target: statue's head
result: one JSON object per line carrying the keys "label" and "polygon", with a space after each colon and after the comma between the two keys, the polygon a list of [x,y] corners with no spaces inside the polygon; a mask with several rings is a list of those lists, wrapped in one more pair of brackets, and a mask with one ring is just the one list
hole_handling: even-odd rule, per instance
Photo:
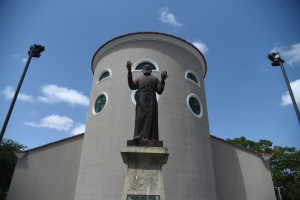
{"label": "statue's head", "polygon": [[152,73],[151,66],[149,65],[144,65],[144,66],[142,71],[144,75],[150,75]]}

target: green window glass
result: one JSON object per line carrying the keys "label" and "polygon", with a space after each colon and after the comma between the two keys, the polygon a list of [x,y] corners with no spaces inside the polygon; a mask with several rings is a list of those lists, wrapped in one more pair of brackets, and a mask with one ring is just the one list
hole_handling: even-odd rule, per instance
{"label": "green window glass", "polygon": [[193,81],[198,84],[198,80],[192,73],[188,73],[187,76],[187,78],[191,79]]}
{"label": "green window glass", "polygon": [[142,70],[145,65],[150,65],[152,70],[156,70],[156,68],[152,63],[148,62],[142,62],[144,63],[140,63],[135,69],[136,70]]}
{"label": "green window glass", "polygon": [[103,109],[106,103],[106,96],[103,94],[101,94],[97,99],[95,103],[94,108],[95,112],[98,113]]}
{"label": "green window glass", "polygon": [[[131,99],[133,104],[136,105],[136,103],[137,103],[139,99],[139,95],[138,90],[133,90],[135,91],[132,91],[131,95]],[[157,103],[159,100],[160,94],[159,96],[156,92],[155,94]]]}
{"label": "green window glass", "polygon": [[134,97],[134,98],[137,103],[138,99],[138,95],[139,96],[137,91],[136,90]]}
{"label": "green window glass", "polygon": [[189,105],[191,109],[196,115],[200,115],[201,111],[201,107],[199,102],[198,101],[195,97],[190,97],[189,100]]}
{"label": "green window glass", "polygon": [[103,73],[100,77],[98,81],[100,81],[106,78],[107,77],[111,76],[110,75],[109,71],[107,71]]}

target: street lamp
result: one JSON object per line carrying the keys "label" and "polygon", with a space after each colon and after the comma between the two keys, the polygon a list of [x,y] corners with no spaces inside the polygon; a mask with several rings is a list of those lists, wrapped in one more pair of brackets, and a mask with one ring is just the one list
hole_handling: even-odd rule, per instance
{"label": "street lamp", "polygon": [[2,139],[4,135],[5,130],[9,120],[11,114],[16,100],[21,87],[23,81],[28,68],[30,62],[32,57],[37,57],[38,59],[41,55],[39,54],[45,50],[44,46],[34,44],[29,47],[30,51],[28,51],[29,58],[28,59],[26,64],[22,75],[17,88],[14,95],[13,99],[6,117],[4,124],[3,124],[0,136],[0,144],[2,141]]}
{"label": "street lamp", "polygon": [[280,192],[280,188],[283,188],[281,187],[274,187],[278,190],[279,198],[281,200],[282,200],[281,193]]}
{"label": "street lamp", "polygon": [[286,82],[289,92],[290,96],[292,100],[293,104],[298,120],[298,121],[300,125],[300,117],[299,110],[296,103],[289,81],[284,68],[283,63],[286,62],[282,59],[281,58],[279,53],[278,52],[274,53],[268,54],[268,58],[272,61],[272,66],[280,66]]}

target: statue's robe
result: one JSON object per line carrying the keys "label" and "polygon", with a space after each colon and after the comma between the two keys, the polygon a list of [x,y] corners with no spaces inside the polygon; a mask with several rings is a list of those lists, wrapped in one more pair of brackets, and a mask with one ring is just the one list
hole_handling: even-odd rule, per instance
{"label": "statue's robe", "polygon": [[136,113],[135,120],[134,139],[139,140],[159,140],[158,125],[158,109],[156,97],[156,92],[161,95],[164,90],[164,85],[155,77],[151,75],[143,75],[139,77],[133,81],[131,72],[128,75],[128,84],[131,90],[136,90],[137,88],[138,96],[136,103]]}

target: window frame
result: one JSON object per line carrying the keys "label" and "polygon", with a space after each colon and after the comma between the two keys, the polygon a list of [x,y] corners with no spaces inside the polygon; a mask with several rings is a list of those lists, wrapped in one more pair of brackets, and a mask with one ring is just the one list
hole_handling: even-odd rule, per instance
{"label": "window frame", "polygon": [[[104,69],[103,69],[98,77],[96,84],[98,84],[111,77],[112,77],[112,72],[110,68],[106,68]],[[101,80],[99,80],[101,77],[105,72],[109,72],[109,76],[106,77]]]}
{"label": "window frame", "polygon": [[[101,113],[105,108],[108,103],[109,98],[108,97],[107,93],[105,92],[100,92],[96,97],[94,101],[92,111],[94,115],[97,115]],[[104,106],[103,106],[102,110],[97,113],[95,110],[95,106],[97,99],[102,95],[104,95],[106,97],[106,101]]]}
{"label": "window frame", "polygon": [[[188,108],[194,116],[198,118],[202,118],[203,114],[203,107],[200,99],[196,94],[192,93],[188,95],[186,99],[186,101]],[[193,97],[197,100],[200,105],[200,114],[198,115],[195,113],[194,112],[190,106],[189,101],[189,100],[192,96]]]}
{"label": "window frame", "polygon": [[155,72],[159,72],[159,65],[158,67],[157,63],[150,59],[142,59],[136,62],[135,63],[132,67],[132,72],[142,72],[142,70],[137,70],[136,67],[140,64],[144,62],[146,62],[150,63],[154,65],[156,69],[151,71]]}
{"label": "window frame", "polygon": [[[135,95],[137,91],[137,90],[133,90],[131,94],[131,100],[134,105],[135,107],[136,105]],[[156,99],[158,103],[160,96],[157,92],[156,92],[155,91],[156,95]]]}
{"label": "window frame", "polygon": [[[185,73],[185,79],[190,82],[196,85],[201,88],[200,80],[196,73],[195,72],[191,70],[187,70]],[[196,80],[197,78],[198,83],[197,83],[191,79],[189,77],[188,79],[188,74],[190,73],[195,76]]]}

